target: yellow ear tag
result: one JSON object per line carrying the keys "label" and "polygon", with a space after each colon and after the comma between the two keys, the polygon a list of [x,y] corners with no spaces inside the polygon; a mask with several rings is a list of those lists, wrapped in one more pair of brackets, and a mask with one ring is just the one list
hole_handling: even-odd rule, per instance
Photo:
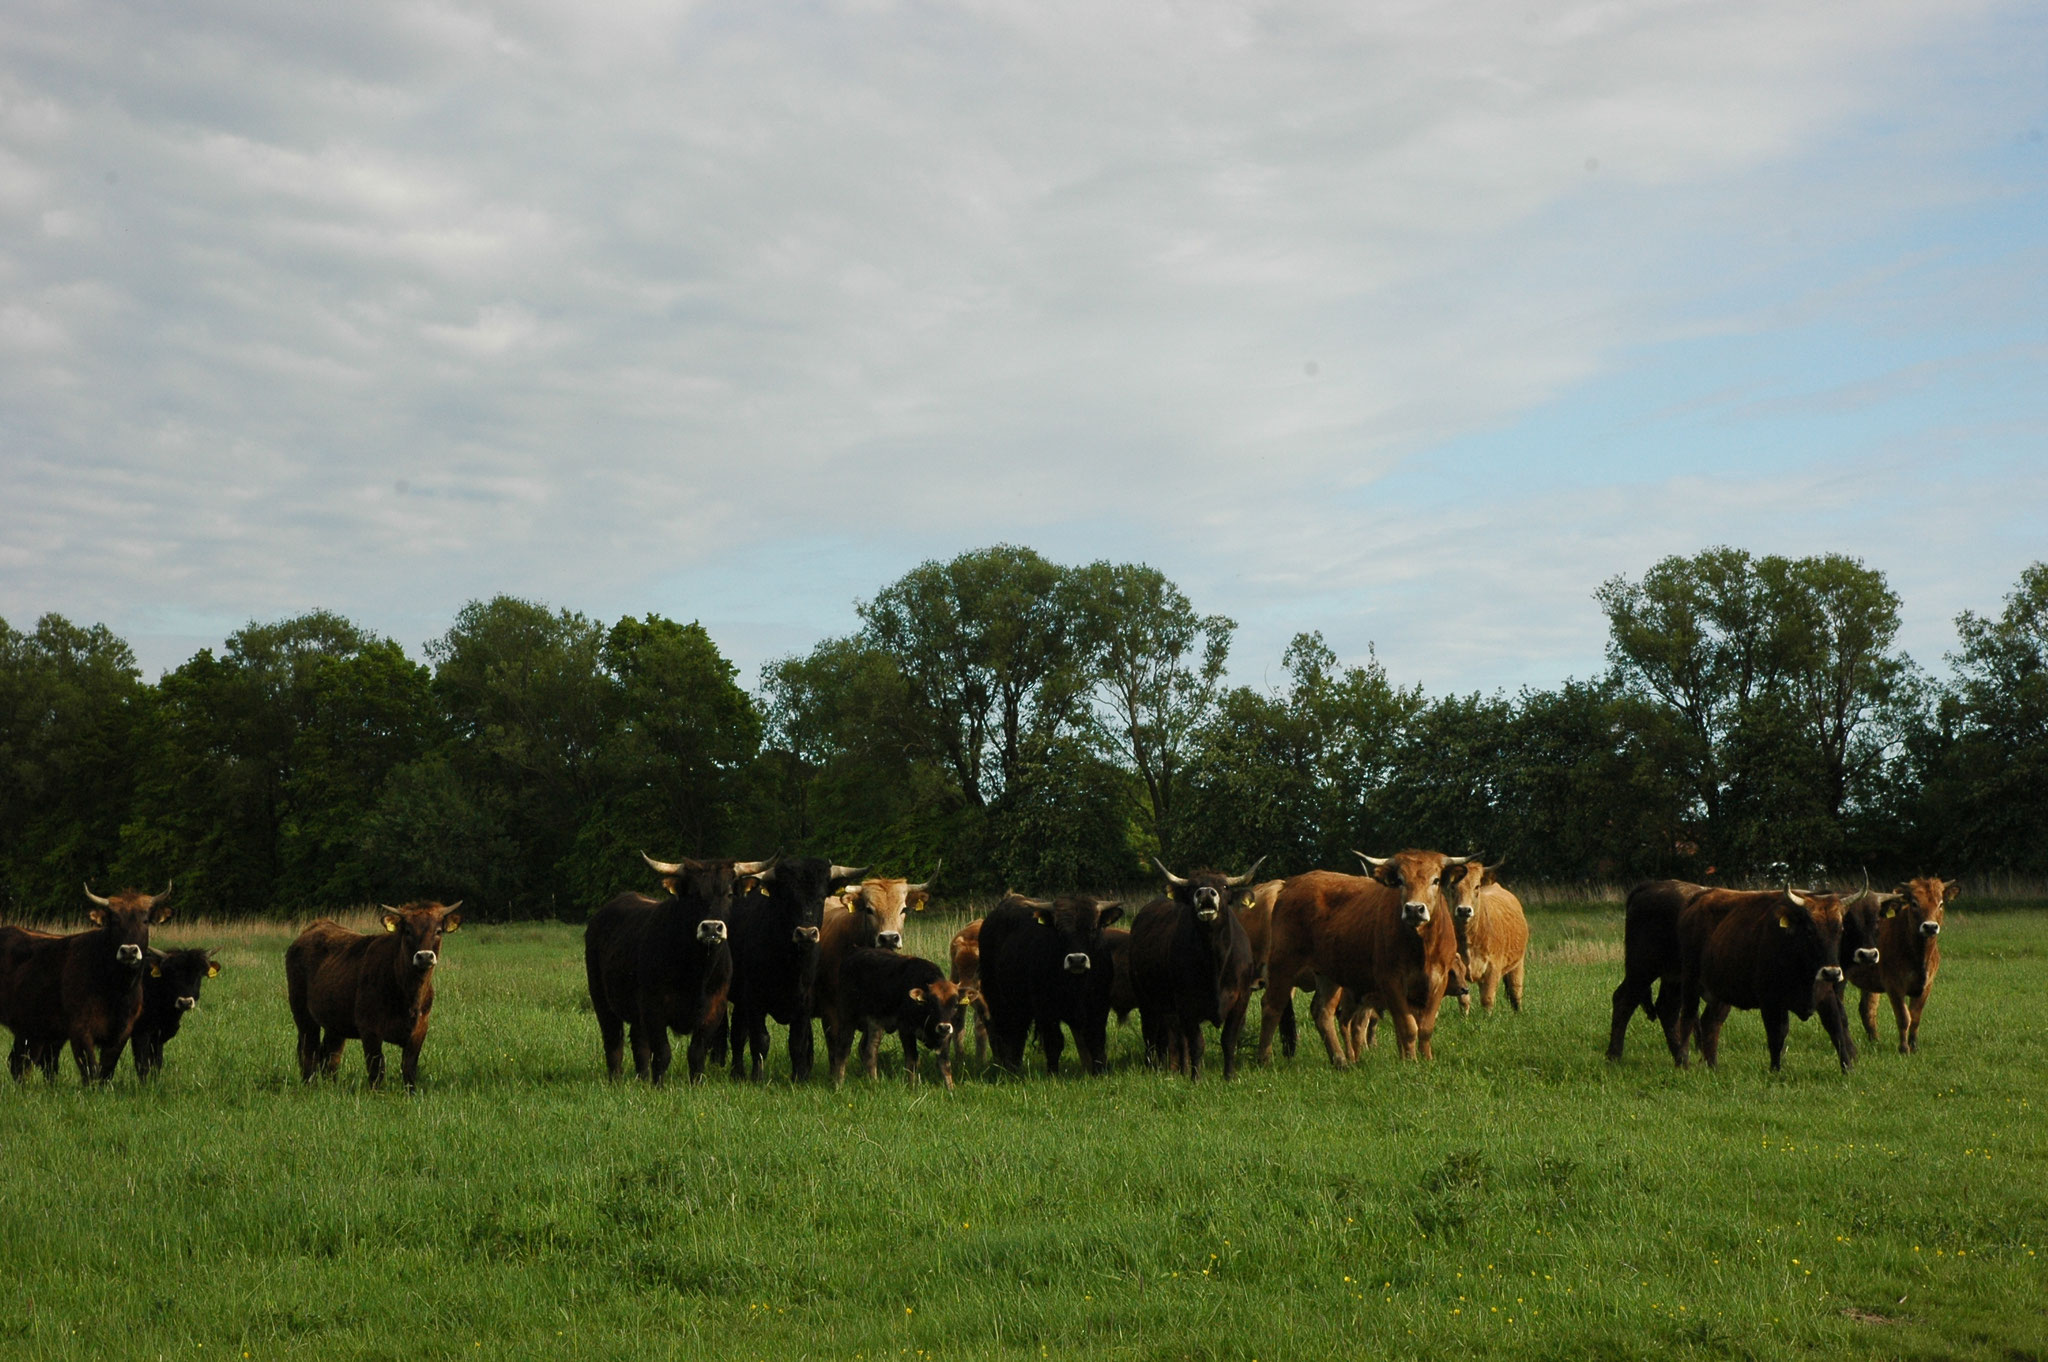
{"label": "yellow ear tag", "polygon": [[1778,916],[1777,921],[1777,925],[1781,928],[1789,929],[1790,925],[1789,914],[1782,912]]}
{"label": "yellow ear tag", "polygon": [[207,975],[208,978],[218,977],[221,971],[221,966],[217,963],[210,963],[208,968]]}
{"label": "yellow ear tag", "polygon": [[383,922],[384,931],[389,933],[397,931],[397,923],[395,919],[386,918]]}
{"label": "yellow ear tag", "polygon": [[150,972],[151,977],[162,978],[162,971],[160,965],[152,965]]}
{"label": "yellow ear tag", "polygon": [[1885,911],[1883,915],[1887,920],[1896,917],[1897,909],[1888,907]]}

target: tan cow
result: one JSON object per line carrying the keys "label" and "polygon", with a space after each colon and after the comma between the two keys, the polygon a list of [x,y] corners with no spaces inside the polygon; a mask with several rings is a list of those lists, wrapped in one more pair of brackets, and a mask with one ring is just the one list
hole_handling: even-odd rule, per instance
{"label": "tan cow", "polygon": [[1460,998],[1461,1011],[1469,1013],[1471,1006],[1470,987],[1480,987],[1482,1008],[1491,1011],[1499,988],[1504,985],[1510,1005],[1518,1012],[1521,1004],[1529,930],[1520,900],[1497,881],[1498,863],[1489,867],[1472,860],[1447,877],[1444,893],[1450,901],[1465,973],[1466,992]]}
{"label": "tan cow", "polygon": [[1367,877],[1316,871],[1289,879],[1274,900],[1268,961],[1268,996],[1276,1006],[1262,1009],[1259,1061],[1269,1061],[1273,1035],[1301,974],[1312,971],[1318,984],[1312,1015],[1334,1067],[1346,1067],[1352,1046],[1338,1034],[1339,989],[1354,995],[1362,1006],[1386,1013],[1393,1021],[1402,1058],[1432,1057],[1431,1041],[1442,999],[1458,968],[1456,932],[1442,893],[1443,880],[1473,858],[1412,849],[1387,858],[1359,857],[1373,872]]}
{"label": "tan cow", "polygon": [[1945,906],[1959,895],[1959,885],[1934,877],[1921,877],[1903,883],[1889,893],[1875,898],[1877,961],[1848,964],[1847,979],[1861,990],[1860,1012],[1869,1041],[1877,1040],[1876,1018],[1879,995],[1890,997],[1899,1034],[1899,1054],[1917,1052],[1917,1031],[1940,961],[1938,938],[1943,926]]}
{"label": "tan cow", "polygon": [[826,899],[821,922],[818,967],[814,990],[814,1011],[823,1023],[826,1036],[833,1035],[839,1023],[839,978],[842,965],[853,949],[866,946],[894,951],[901,948],[906,912],[922,911],[929,900],[929,887],[939,870],[937,866],[925,882],[913,883],[901,878],[867,878]]}

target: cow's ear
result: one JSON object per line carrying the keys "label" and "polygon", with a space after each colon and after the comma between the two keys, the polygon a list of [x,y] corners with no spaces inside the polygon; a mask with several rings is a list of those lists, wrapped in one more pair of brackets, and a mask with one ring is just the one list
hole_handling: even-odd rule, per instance
{"label": "cow's ear", "polygon": [[1960,894],[1960,885],[1956,882],[1950,882],[1944,885],[1942,900],[1944,904],[1954,901]]}
{"label": "cow's ear", "polygon": [[159,924],[169,921],[175,912],[175,907],[160,901],[153,905],[148,920],[151,924]]}
{"label": "cow's ear", "polygon": [[1792,924],[1789,912],[1781,910],[1777,917],[1777,924],[1779,928],[1789,930]]}
{"label": "cow's ear", "polygon": [[1038,922],[1050,926],[1054,925],[1055,913],[1052,908],[1040,908],[1035,911],[1035,916]]}
{"label": "cow's ear", "polygon": [[160,960],[153,959],[149,969],[149,977],[162,978],[162,968]]}
{"label": "cow's ear", "polygon": [[206,978],[215,978],[219,976],[222,968],[219,962],[210,960],[207,967]]}
{"label": "cow's ear", "polygon": [[450,912],[442,919],[442,929],[444,933],[451,933],[457,931],[462,921],[462,915],[458,912]]}
{"label": "cow's ear", "polygon": [[384,931],[388,933],[396,932],[401,924],[402,916],[398,909],[385,908],[381,919]]}
{"label": "cow's ear", "polygon": [[1098,926],[1105,928],[1110,926],[1122,917],[1123,909],[1121,905],[1114,905],[1102,911],[1098,919]]}
{"label": "cow's ear", "polygon": [[1895,905],[1887,904],[1884,909],[1882,916],[1887,919],[1895,918],[1897,914],[1897,909]]}
{"label": "cow's ear", "polygon": [[920,987],[915,987],[908,992],[910,1000],[917,1003],[923,1003],[926,999],[926,993],[924,989]]}
{"label": "cow's ear", "polygon": [[104,926],[106,922],[106,911],[102,908],[96,907],[88,911],[88,921],[95,926]]}

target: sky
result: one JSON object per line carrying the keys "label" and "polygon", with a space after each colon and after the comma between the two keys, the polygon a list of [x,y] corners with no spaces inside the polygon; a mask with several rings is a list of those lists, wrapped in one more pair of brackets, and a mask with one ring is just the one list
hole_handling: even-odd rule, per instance
{"label": "sky", "polygon": [[1066,562],[1145,560],[1237,625],[1233,677],[1267,686],[1297,631],[1438,693],[1545,685],[1602,669],[1601,581],[1719,543],[1784,554],[1846,552],[1883,571],[1904,602],[1900,644],[1938,674],[1959,610],[1992,613],[2048,539],[2048,6],[1969,0],[1400,3],[537,3],[12,0],[0,10],[0,617],[22,629],[46,611],[115,628],[152,677],[245,624],[327,607],[420,651],[468,600],[507,592],[607,619],[648,612],[701,621],[742,673],[856,626],[855,603],[919,562],[1006,541]]}

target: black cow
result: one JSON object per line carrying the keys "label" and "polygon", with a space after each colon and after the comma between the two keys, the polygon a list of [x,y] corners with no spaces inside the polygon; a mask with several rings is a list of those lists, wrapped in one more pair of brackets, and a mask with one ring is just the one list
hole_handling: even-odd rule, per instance
{"label": "black cow", "polygon": [[830,1073],[835,1087],[842,1083],[855,1031],[861,1032],[863,1065],[868,1078],[877,1076],[880,1037],[892,1032],[902,1037],[905,1075],[913,1082],[918,1079],[918,1042],[935,1051],[942,1080],[948,1091],[953,1087],[952,1068],[953,1041],[974,996],[971,989],[954,985],[936,963],[879,947],[857,947],[841,962],[839,1022],[827,1038]]}
{"label": "black cow", "polygon": [[1683,964],[1679,1040],[1674,1059],[1683,1066],[1687,1041],[1696,1027],[1700,1052],[1710,1068],[1717,1063],[1720,1031],[1731,1007],[1759,1010],[1765,1025],[1772,1071],[1780,1068],[1791,1015],[1804,1019],[1818,1012],[1846,1073],[1856,1057],[1840,993],[1845,974],[1839,960],[1844,920],[1840,900],[1833,895],[1802,894],[1788,887],[1782,891],[1750,892],[1711,890],[1695,897],[1679,916],[1678,927]]}
{"label": "black cow", "polygon": [[132,1050],[137,1077],[146,1079],[162,1069],[164,1044],[177,1035],[186,1014],[197,1007],[204,982],[219,975],[222,968],[207,949],[191,948],[168,952],[150,951],[150,964],[143,982],[143,1007],[132,1034]]}
{"label": "black cow", "polygon": [[1615,1062],[1622,1059],[1626,1030],[1636,1010],[1659,1022],[1673,1057],[1683,1063],[1679,1040],[1679,1006],[1681,995],[1682,956],[1678,933],[1678,917],[1685,907],[1708,890],[1705,886],[1678,880],[1657,880],[1637,885],[1628,895],[1625,912],[1624,978],[1612,995],[1612,1017],[1607,1058]]}
{"label": "black cow", "polygon": [[87,1083],[109,1081],[128,1042],[142,1003],[142,983],[150,926],[170,919],[169,888],[154,897],[130,889],[107,899],[87,889],[90,930],[61,937],[17,928],[0,928],[0,1020],[16,1037],[9,1065],[16,1079],[25,1076],[32,1054],[48,1074],[54,1072],[57,1052],[68,1042],[82,1077]]}
{"label": "black cow", "polygon": [[753,876],[759,887],[736,897],[732,908],[731,1073],[736,1080],[748,1074],[747,1056],[751,1051],[751,1078],[762,1080],[769,1043],[768,1021],[786,1024],[793,1079],[807,1081],[814,1062],[813,1018],[825,897],[860,879],[866,868],[841,866],[819,858],[781,858]]}
{"label": "black cow", "polygon": [[1205,1047],[1204,1023],[1220,1026],[1225,1079],[1235,1076],[1236,1053],[1252,988],[1260,971],[1247,933],[1234,910],[1258,868],[1233,878],[1209,869],[1183,879],[1155,860],[1168,882],[1169,896],[1147,905],[1133,919],[1128,954],[1132,990],[1138,1002],[1148,1062],[1185,1070],[1190,1080],[1198,1080]]}
{"label": "black cow", "polygon": [[1013,1072],[1021,1070],[1026,1042],[1035,1026],[1049,1074],[1056,1074],[1063,1046],[1062,1025],[1070,1028],[1085,1071],[1096,1075],[1106,1071],[1106,1029],[1115,968],[1103,930],[1122,916],[1121,904],[1084,895],[1064,895],[1053,901],[1031,900],[1011,893],[985,917],[980,933],[981,981],[997,1064]]}
{"label": "black cow", "polygon": [[712,1038],[722,1028],[732,973],[727,924],[736,872],[751,873],[766,866],[766,862],[738,863],[727,860],[660,863],[642,855],[661,877],[670,897],[658,901],[635,893],[622,894],[596,911],[585,928],[585,957],[588,986],[601,1033],[609,1078],[619,1079],[629,1027],[636,1076],[660,1084],[672,1061],[669,1031],[689,1034],[688,1063],[691,1082],[701,1081]]}

